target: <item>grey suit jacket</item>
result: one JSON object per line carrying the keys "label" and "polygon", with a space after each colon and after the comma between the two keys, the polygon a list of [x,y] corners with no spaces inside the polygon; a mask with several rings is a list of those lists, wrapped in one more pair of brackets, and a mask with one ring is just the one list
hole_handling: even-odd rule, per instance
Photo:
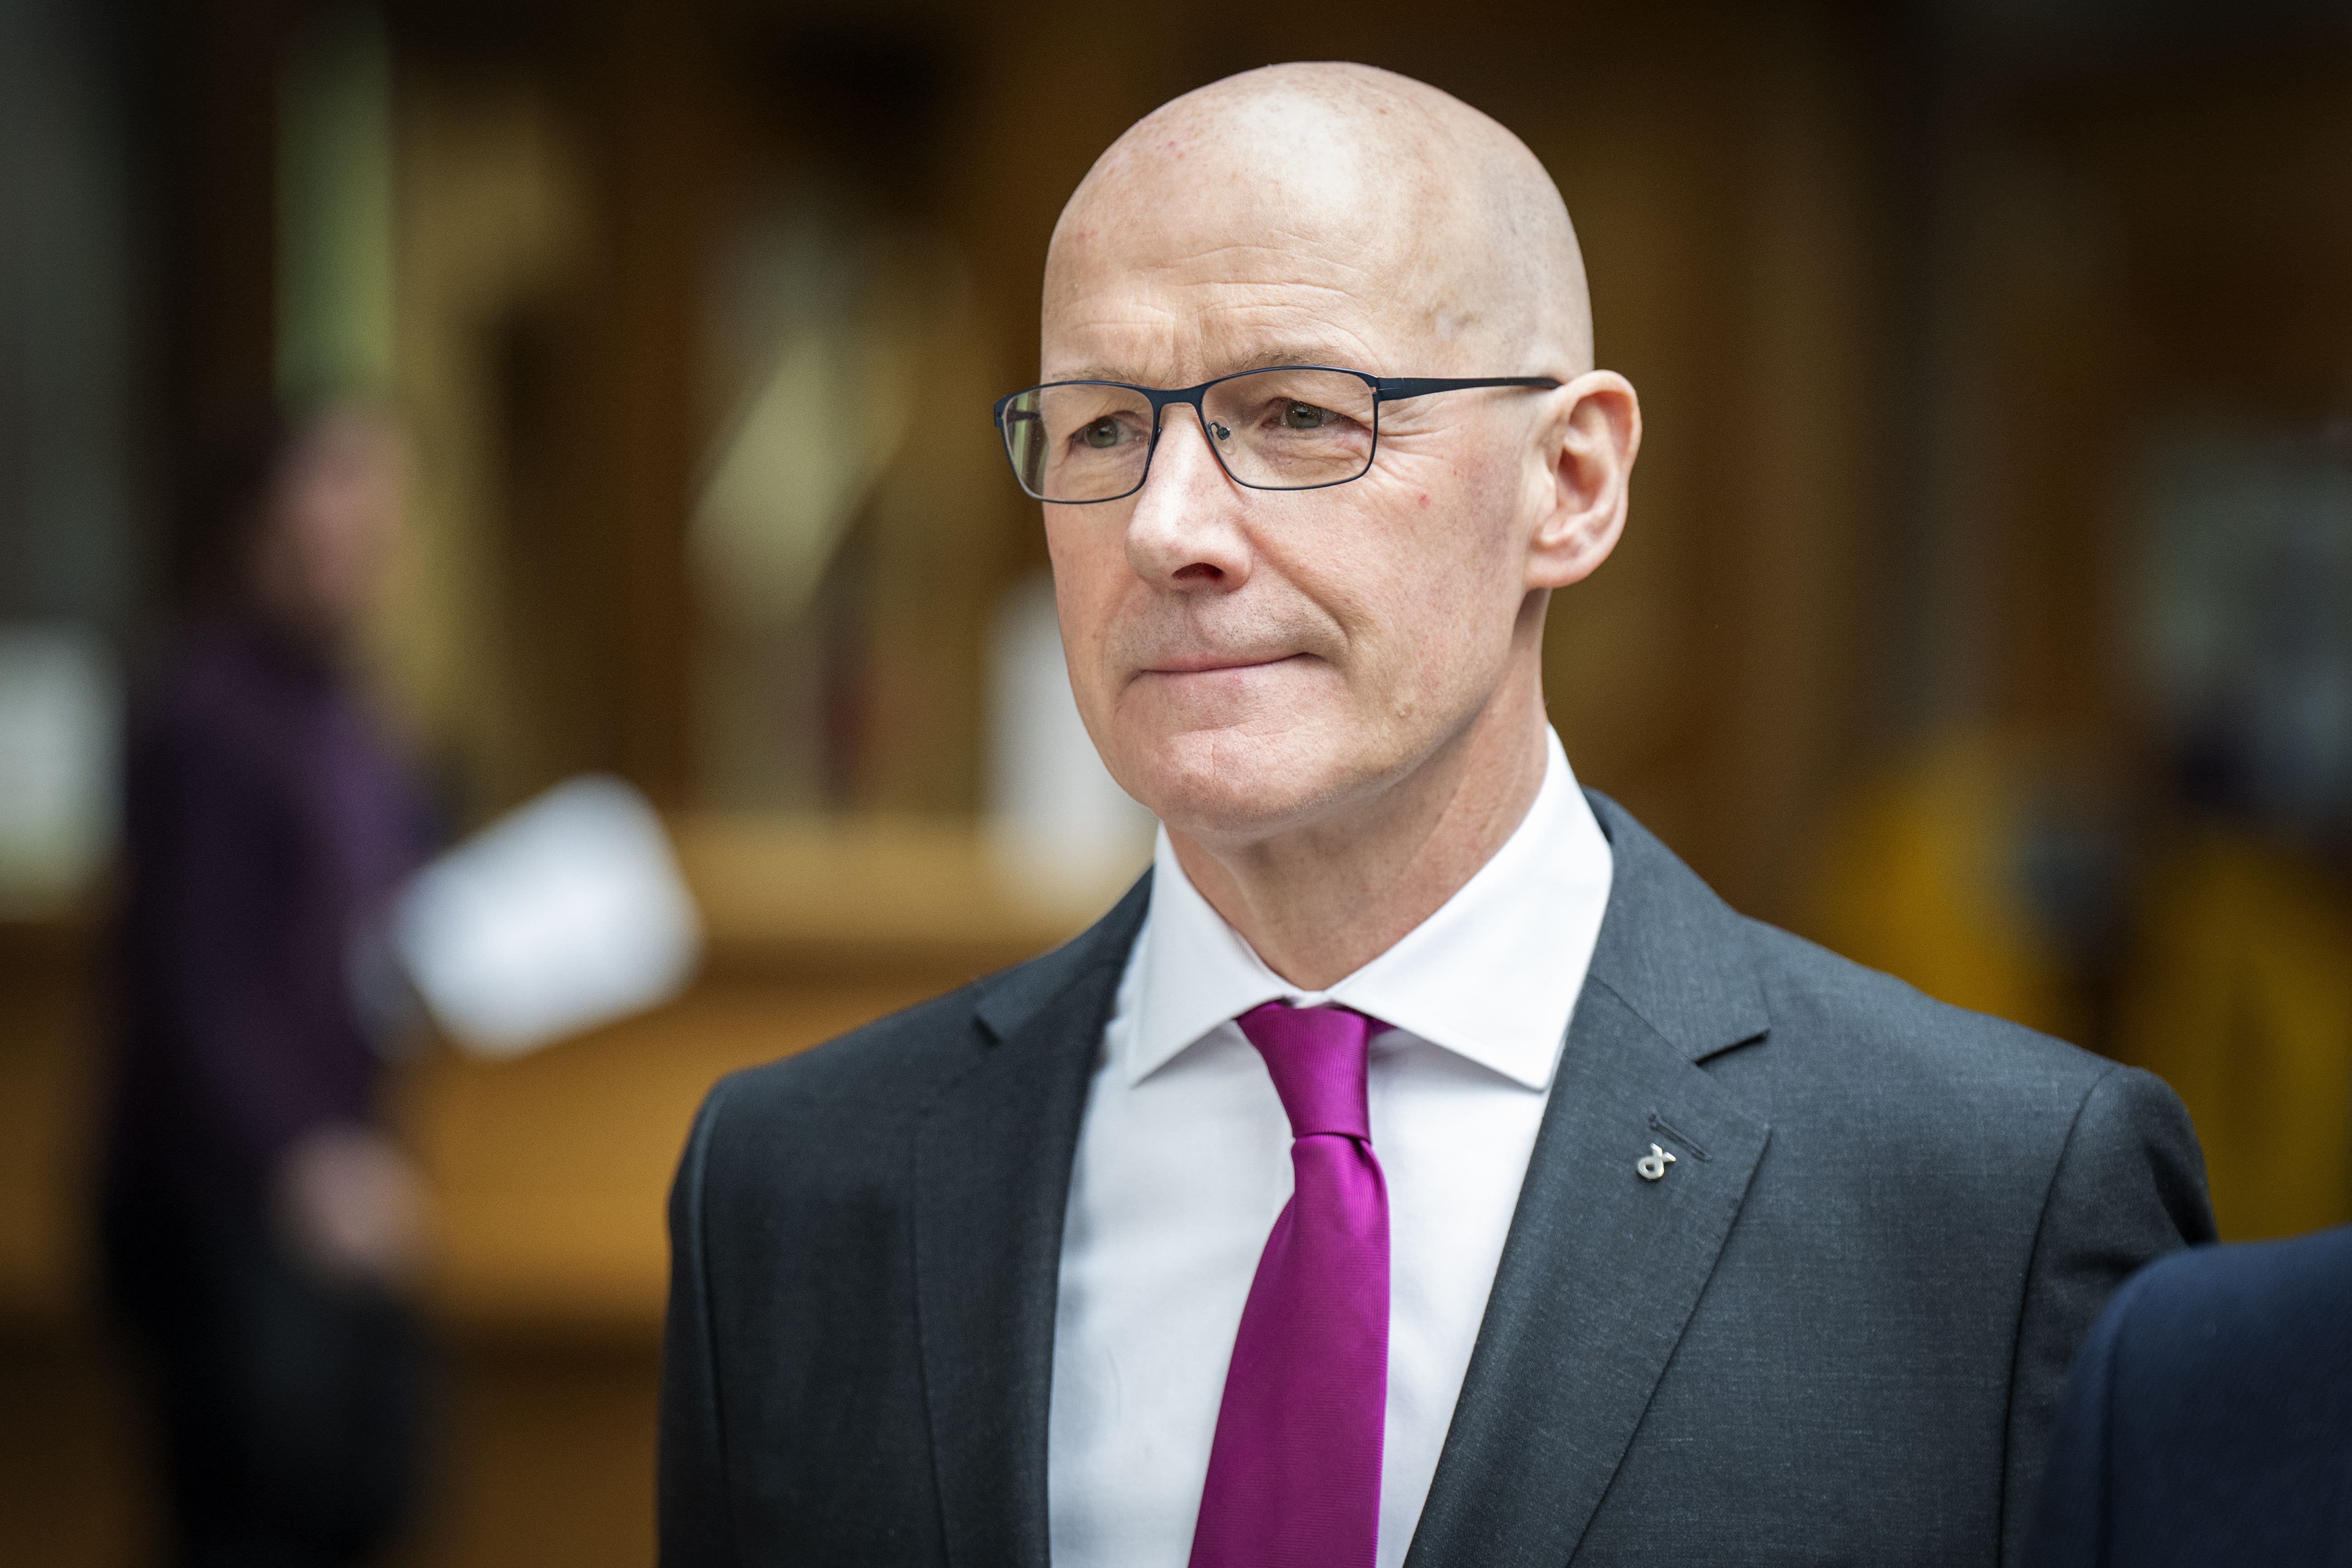
{"label": "grey suit jacket", "polygon": [[[1591,797],[1616,862],[1608,910],[1409,1565],[1992,1563],[2016,1559],[2072,1353],[2114,1288],[2140,1263],[2211,1231],[2198,1147],[2180,1105],[2158,1080],[2005,1023],[1959,1011],[1732,911],[1613,802]],[[671,1197],[673,1273],[660,1405],[660,1542],[667,1568],[763,1564],[1045,1564],[1049,1384],[1061,1228],[1089,1071],[1148,895],[1141,883],[1091,931],[1048,955],[715,1088],[696,1121]],[[1633,1168],[1654,1141],[1679,1157],[1655,1183]]]}

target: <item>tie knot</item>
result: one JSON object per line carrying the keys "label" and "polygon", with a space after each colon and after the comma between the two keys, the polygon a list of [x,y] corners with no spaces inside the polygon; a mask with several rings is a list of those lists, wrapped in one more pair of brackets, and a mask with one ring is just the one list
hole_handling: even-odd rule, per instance
{"label": "tie knot", "polygon": [[1368,1105],[1368,1039],[1375,1022],[1364,1015],[1330,1005],[1299,1008],[1277,1001],[1254,1008],[1235,1021],[1264,1059],[1297,1139],[1325,1132],[1370,1141]]}

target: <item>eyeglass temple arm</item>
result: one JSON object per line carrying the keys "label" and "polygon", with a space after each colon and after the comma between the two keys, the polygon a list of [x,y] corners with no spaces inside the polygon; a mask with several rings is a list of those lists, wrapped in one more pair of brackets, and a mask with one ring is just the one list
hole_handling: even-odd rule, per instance
{"label": "eyeglass temple arm", "polygon": [[1490,387],[1525,387],[1553,389],[1564,384],[1554,377],[1501,377],[1495,378],[1379,378],[1376,383],[1376,395],[1380,401],[1396,401],[1447,391]]}

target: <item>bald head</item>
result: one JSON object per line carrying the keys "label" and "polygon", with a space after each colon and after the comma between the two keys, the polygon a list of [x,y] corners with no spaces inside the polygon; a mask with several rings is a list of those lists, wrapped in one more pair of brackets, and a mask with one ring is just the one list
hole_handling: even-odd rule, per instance
{"label": "bald head", "polygon": [[1316,324],[1358,339],[1381,357],[1360,367],[1388,374],[1459,374],[1467,363],[1571,377],[1591,367],[1591,328],[1583,267],[1567,209],[1543,166],[1520,141],[1490,118],[1437,89],[1381,69],[1342,62],[1277,65],[1228,78],[1171,101],[1135,124],[1098,159],[1065,208],[1049,249],[1045,297],[1049,359],[1056,310],[1083,306],[1106,268],[1156,268],[1175,287],[1166,303],[1172,310],[1218,308],[1218,258],[1233,283],[1275,272],[1322,297]]}

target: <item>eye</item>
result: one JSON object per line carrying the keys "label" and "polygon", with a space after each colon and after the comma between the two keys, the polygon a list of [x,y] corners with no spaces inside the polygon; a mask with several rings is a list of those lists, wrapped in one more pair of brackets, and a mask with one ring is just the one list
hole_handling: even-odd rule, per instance
{"label": "eye", "polygon": [[1119,444],[1124,435],[1120,423],[1116,417],[1106,416],[1090,423],[1081,429],[1080,437],[1088,447],[1098,449],[1109,448]]}
{"label": "eye", "polygon": [[1293,400],[1285,405],[1281,416],[1285,427],[1295,430],[1310,430],[1321,428],[1338,422],[1341,416],[1329,409]]}

